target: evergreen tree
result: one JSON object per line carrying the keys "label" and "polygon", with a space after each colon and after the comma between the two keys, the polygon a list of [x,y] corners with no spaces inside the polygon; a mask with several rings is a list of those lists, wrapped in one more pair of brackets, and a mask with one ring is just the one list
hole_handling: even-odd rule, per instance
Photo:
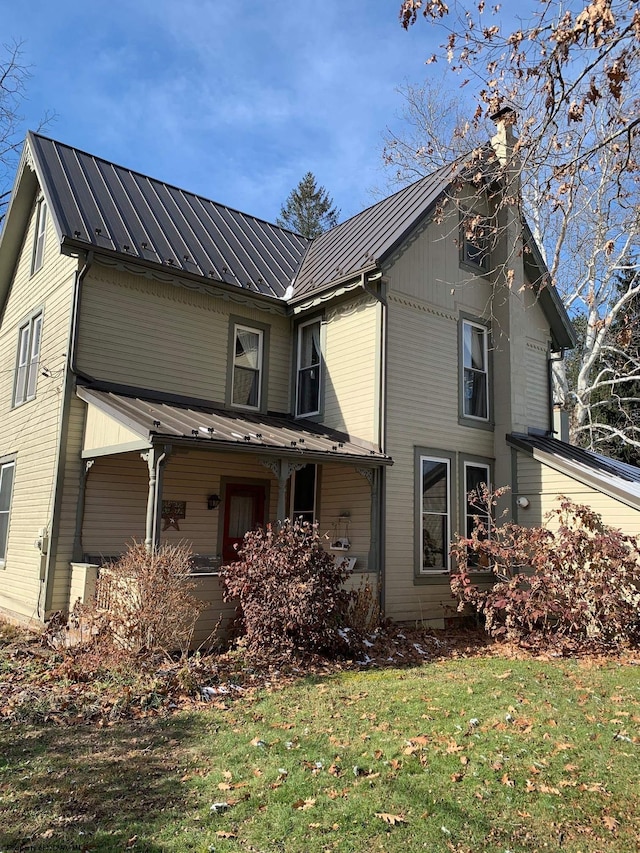
{"label": "evergreen tree", "polygon": [[334,205],[333,200],[323,186],[317,187],[315,177],[311,172],[307,172],[294,190],[289,194],[277,220],[277,224],[290,229],[308,238],[312,239],[338,224],[339,211]]}

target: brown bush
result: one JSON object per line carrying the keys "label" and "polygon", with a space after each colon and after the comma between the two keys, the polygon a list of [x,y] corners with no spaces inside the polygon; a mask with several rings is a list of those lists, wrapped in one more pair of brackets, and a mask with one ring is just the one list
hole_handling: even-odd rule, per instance
{"label": "brown bush", "polygon": [[316,525],[286,520],[280,524],[247,533],[239,551],[240,560],[226,567],[222,578],[227,598],[238,598],[241,604],[247,650],[254,657],[275,662],[296,654],[315,653],[331,656],[347,653],[349,649],[345,630],[349,593],[342,587],[348,575],[345,561],[337,561],[322,548]]}
{"label": "brown bush", "polygon": [[187,545],[162,545],[153,552],[148,552],[143,544],[134,542],[118,560],[101,568],[97,582],[96,597],[98,609],[105,612],[110,634],[117,645],[135,654],[145,651],[166,653],[178,651],[186,654],[190,645],[196,621],[204,605],[193,596],[195,586],[191,570],[191,551]]}
{"label": "brown bush", "polygon": [[[489,537],[479,518],[471,538],[459,537],[451,550],[457,562],[457,569],[451,576],[451,587],[459,602],[459,610],[471,607],[483,616],[487,632],[492,636],[540,647],[559,646],[567,648],[600,651],[616,650],[640,643],[640,537],[629,536],[605,524],[599,515],[586,506],[577,504],[562,496],[560,507],[548,514],[558,523],[556,531],[541,527],[525,528],[512,523],[495,526]],[[490,589],[480,589],[469,576],[479,566],[488,566],[496,581]],[[480,500],[490,508],[495,505],[495,495],[485,491]]]}

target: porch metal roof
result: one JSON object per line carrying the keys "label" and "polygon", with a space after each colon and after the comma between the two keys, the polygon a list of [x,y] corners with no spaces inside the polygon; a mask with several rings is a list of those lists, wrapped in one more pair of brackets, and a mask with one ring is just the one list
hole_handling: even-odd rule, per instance
{"label": "porch metal roof", "polygon": [[530,434],[511,434],[507,438],[510,444],[559,470],[616,498],[640,508],[640,468],[619,461],[595,452],[580,448],[549,436]]}
{"label": "porch metal roof", "polygon": [[363,440],[359,440],[320,424],[298,421],[289,416],[220,409],[200,401],[184,402],[154,394],[150,398],[79,386],[77,390],[78,396],[149,442],[192,444],[199,449],[230,450],[290,457],[302,457],[317,461],[347,461],[369,467],[392,464],[393,460]]}

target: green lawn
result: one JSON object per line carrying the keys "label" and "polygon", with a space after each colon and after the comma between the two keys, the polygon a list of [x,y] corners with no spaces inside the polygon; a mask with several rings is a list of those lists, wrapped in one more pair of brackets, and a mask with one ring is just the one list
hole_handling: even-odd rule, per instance
{"label": "green lawn", "polygon": [[322,678],[306,678],[284,688],[226,700],[200,710],[107,725],[48,726],[4,722],[0,724],[0,852],[13,851],[277,851],[314,853],[322,851],[561,851],[638,851],[640,835],[640,667],[631,662],[535,661],[482,657],[426,663],[419,668],[346,672]]}

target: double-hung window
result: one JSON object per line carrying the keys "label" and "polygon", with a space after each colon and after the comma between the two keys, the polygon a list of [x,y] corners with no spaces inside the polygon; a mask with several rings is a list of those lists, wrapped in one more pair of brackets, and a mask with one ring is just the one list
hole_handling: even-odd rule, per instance
{"label": "double-hung window", "polygon": [[36,394],[36,389],[40,356],[40,351],[42,327],[42,311],[29,318],[31,319],[20,327],[19,334],[14,396],[14,405],[18,405],[34,398]]}
{"label": "double-hung window", "polygon": [[488,422],[489,418],[489,360],[488,331],[486,327],[478,323],[463,319],[462,327],[462,417]]}
{"label": "double-hung window", "polygon": [[313,320],[302,324],[298,328],[297,351],[296,411],[297,416],[306,416],[320,414],[321,368],[321,320]]}
{"label": "double-hung window", "polygon": [[420,532],[420,572],[425,573],[448,570],[450,564],[449,553],[451,534],[451,459],[428,456],[419,456],[419,462]]}
{"label": "double-hung window", "polygon": [[10,510],[15,466],[15,462],[11,461],[12,462],[0,463],[0,565],[4,564],[6,557]]}
{"label": "double-hung window", "polygon": [[481,501],[482,487],[490,488],[490,468],[486,464],[464,461],[465,515],[465,531],[467,539],[471,537],[477,520],[481,523],[484,529],[483,539],[489,536],[491,527],[491,520],[490,509]]}
{"label": "double-hung window", "polygon": [[47,221],[47,205],[43,198],[38,203],[37,208],[34,240],[32,261],[31,274],[36,272],[43,266]]}
{"label": "double-hung window", "polygon": [[264,335],[263,330],[237,324],[234,328],[233,363],[231,401],[233,405],[251,409],[260,409],[261,405]]}

